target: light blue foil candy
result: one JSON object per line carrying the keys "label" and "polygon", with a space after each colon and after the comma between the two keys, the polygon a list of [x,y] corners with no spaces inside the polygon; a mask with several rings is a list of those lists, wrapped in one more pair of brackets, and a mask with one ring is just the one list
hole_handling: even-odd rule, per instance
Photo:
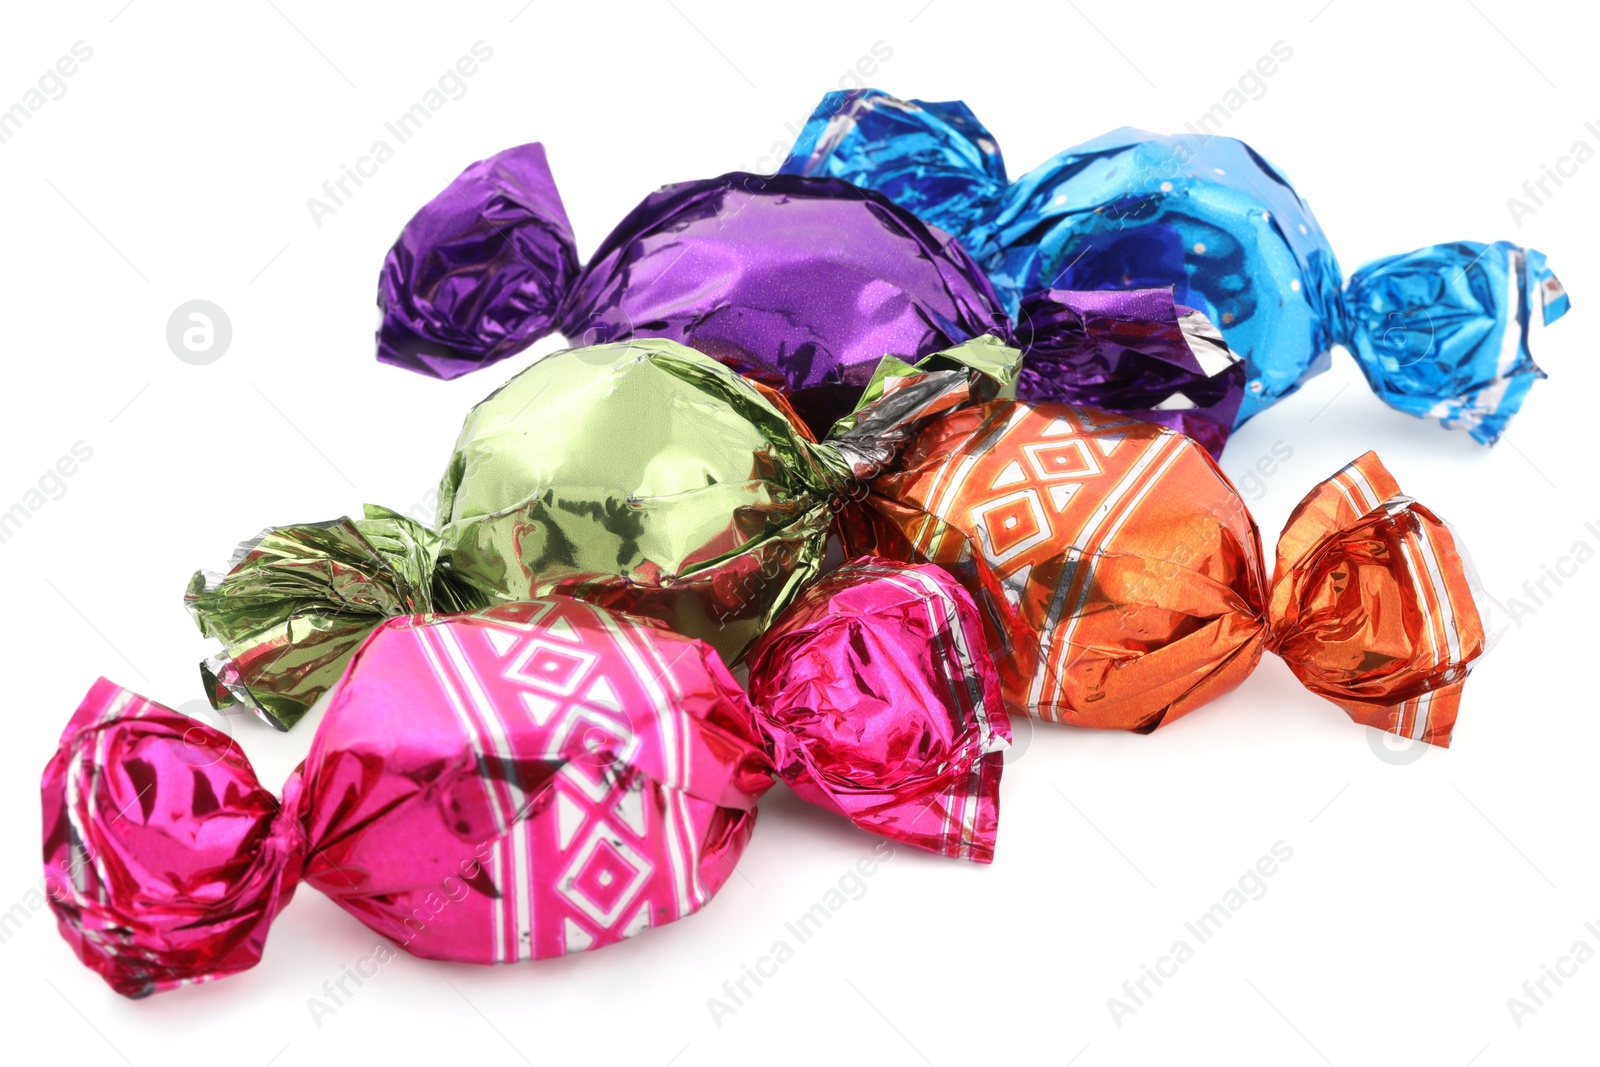
{"label": "light blue foil candy", "polygon": [[965,103],[904,101],[874,89],[829,93],[810,117],[781,173],[836,177],[879,191],[932,225],[955,235],[985,270],[1014,319],[1028,293],[1049,288],[1083,290],[1173,286],[1177,302],[1203,311],[1221,330],[1228,345],[1248,362],[1248,383],[1236,426],[1328,368],[1333,344],[1349,348],[1378,396],[1400,410],[1466,431],[1482,443],[1493,443],[1542,373],[1529,352],[1529,331],[1566,313],[1570,302],[1541,253],[1506,242],[1441,244],[1368,263],[1343,284],[1340,267],[1309,207],[1272,165],[1238,139],[1201,135],[1160,136],[1125,127],[1070,149],[1009,184],[999,146]]}

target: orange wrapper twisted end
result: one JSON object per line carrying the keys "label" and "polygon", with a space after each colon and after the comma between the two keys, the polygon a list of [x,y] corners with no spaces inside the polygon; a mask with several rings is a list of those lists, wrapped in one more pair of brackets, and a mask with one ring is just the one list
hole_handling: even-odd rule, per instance
{"label": "orange wrapper twisted end", "polygon": [[1315,488],[1297,507],[1280,538],[1270,606],[1271,630],[1268,642],[1307,687],[1337,703],[1358,723],[1441,746],[1449,743],[1469,665],[1484,651],[1485,633],[1452,532],[1433,512],[1405,496],[1374,453],[1370,451]]}
{"label": "orange wrapper twisted end", "polygon": [[1281,654],[1306,686],[1341,705],[1356,721],[1441,745],[1447,745],[1467,665],[1483,650],[1483,631],[1452,536],[1433,514],[1404,496],[1374,455],[1363,456],[1315,489],[1297,509],[1280,543],[1275,579],[1268,581],[1258,530],[1237,490],[1200,445],[1170,429],[1075,405],[1000,400],[956,410],[924,427],[840,523],[848,552],[942,565],[961,580],[978,602],[1010,710],[1073,725],[1150,732],[1242,683],[1267,648]]}

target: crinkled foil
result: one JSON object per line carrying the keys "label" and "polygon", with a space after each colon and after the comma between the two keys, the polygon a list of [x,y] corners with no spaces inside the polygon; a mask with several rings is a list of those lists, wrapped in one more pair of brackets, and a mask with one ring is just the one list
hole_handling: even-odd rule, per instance
{"label": "crinkled foil", "polygon": [[559,317],[561,305],[580,268],[571,227],[541,145],[530,143],[470,165],[406,227],[384,260],[379,283],[379,304],[383,314],[378,335],[378,359],[448,380],[510,356],[550,330]]}
{"label": "crinkled foil", "polygon": [[998,819],[998,788],[1010,727],[976,607],[961,585],[939,567],[864,558],[843,565],[812,585],[757,643],[750,656],[749,692],[761,711],[778,773],[805,799],[849,816],[856,824],[943,854],[989,863],[993,856]]}
{"label": "crinkled foil", "polygon": [[834,515],[863,483],[860,472],[881,467],[922,421],[996,391],[1014,375],[1017,353],[990,337],[930,356],[924,370],[896,361],[893,396],[874,395],[826,441],[817,443],[781,397],[714,359],[671,341],[651,339],[558,352],[525,369],[471,411],[441,483],[439,533],[377,508],[363,519],[278,528],[251,544],[226,575],[196,575],[188,600],[203,632],[223,638],[225,655],[205,668],[213,701],[241,698],[285,729],[333,682],[363,636],[388,616],[460,608],[559,593],[663,621],[681,633],[705,639],[732,663],[819,572]]}
{"label": "crinkled foil", "polygon": [[219,708],[238,700],[275,728],[288,729],[335,683],[352,653],[380,621],[395,615],[454,611],[488,602],[469,587],[458,587],[436,566],[440,542],[436,532],[408,517],[370,505],[362,517],[270,529],[239,546],[226,573],[196,572],[184,598],[203,635],[221,640],[224,652],[202,663],[202,678],[212,703]]}
{"label": "crinkled foil", "polygon": [[876,563],[852,565],[792,612],[779,640],[790,669],[835,658],[838,633],[825,618],[876,604],[886,610],[849,623],[859,647],[916,653],[896,662],[852,661],[863,692],[833,688],[827,727],[802,712],[803,692],[786,688],[774,711],[752,705],[712,648],[660,625],[562,596],[448,615],[411,615],[386,621],[365,641],[332,691],[308,757],[276,799],[260,785],[248,761],[224,734],[103,680],[92,688],[67,726],[42,780],[44,870],[60,931],[82,960],[120,993],[136,997],[245,970],[259,962],[269,926],[301,881],[309,883],[399,949],[424,958],[482,963],[543,959],[613,944],[699,911],[728,879],[752,832],[756,802],[779,772],[801,795],[895,841],[983,862],[993,855],[1000,753],[1009,732],[971,601],[935,568]]}
{"label": "crinkled foil", "polygon": [[1331,345],[1346,345],[1379,396],[1394,407],[1493,443],[1541,373],[1528,349],[1532,327],[1557,320],[1570,304],[1542,254],[1508,243],[1452,242],[1368,263],[1344,283],[1336,258],[1309,207],[1280,172],[1241,140],[1203,134],[1164,136],[1124,127],[1060,153],[1010,184],[996,140],[964,104],[901,100],[875,89],[829,93],[812,113],[781,173],[842,178],[885,195],[930,224],[954,234],[987,272],[1006,307],[1015,314],[1029,295],[1048,288],[1091,290],[1173,286],[1178,303],[1197,309],[1218,325],[1228,345],[1248,363],[1248,384],[1236,418],[1242,423],[1328,367]]}
{"label": "crinkled foil", "polygon": [[1447,523],[1405,494],[1373,453],[1367,453],[1312,490],[1294,511],[1277,543],[1275,579],[1270,591],[1268,648],[1281,656],[1304,685],[1340,705],[1354,720],[1391,733],[1443,746],[1448,745],[1469,665],[1486,650],[1487,641],[1466,562]]}
{"label": "crinkled foil", "polygon": [[1199,444],[1170,430],[1097,410],[1062,404],[999,400],[955,410],[924,426],[844,517],[846,551],[944,565],[971,591],[984,617],[1010,709],[1074,725],[1151,731],[1238,686],[1268,647],[1283,656],[1308,687],[1340,704],[1358,721],[1444,746],[1451,736],[1462,678],[1483,648],[1483,631],[1452,536],[1430,512],[1403,496],[1374,454],[1363,456],[1313,491],[1284,530],[1275,578],[1267,579],[1257,529],[1237,491]]}
{"label": "crinkled foil", "polygon": [[282,807],[258,784],[247,760],[218,732],[101,680],[70,723],[44,779],[46,873],[63,936],[118,991],[133,997],[242,970],[258,962],[268,926],[300,880],[307,882],[390,942],[419,957],[485,963],[545,958],[613,943],[698,911],[727,879],[752,829],[755,800],[770,782],[764,752],[743,692],[706,645],[565,598],[492,608],[478,614],[392,619],[368,640],[335,690],[306,762],[284,789]]}
{"label": "crinkled foil", "polygon": [[1017,342],[1025,352],[1016,395],[1023,400],[1069,402],[1121,413],[1176,429],[1202,444],[1213,456],[1219,455],[1232,429],[1244,393],[1246,365],[1232,354],[1211,322],[1200,312],[1175,304],[1170,289],[1076,292],[1052,289],[1025,298],[1018,315]]}
{"label": "crinkled foil", "polygon": [[[818,437],[851,410],[884,354],[912,361],[986,333],[1010,341],[1013,326],[984,273],[953,238],[878,194],[836,179],[737,173],[667,186],[646,197],[608,236],[586,268],[577,271],[573,237],[541,145],[515,147],[472,165],[412,218],[385,260],[379,287],[378,359],[446,379],[506,357],[555,330],[579,346],[656,336],[684,343],[783,393]],[[1224,346],[1202,343],[1192,355],[1185,347],[1186,331],[1167,329],[1177,317],[1170,292],[1131,294],[1128,307],[1106,313],[1144,321],[1150,328],[1101,337],[1080,317],[1074,295],[1058,291],[1038,293],[1015,327],[1026,358],[1036,357],[1032,378],[1054,398],[1099,404],[1208,434],[1207,445],[1219,448],[1240,403],[1244,372]]]}
{"label": "crinkled foil", "polygon": [[[682,633],[706,639],[732,663],[819,572],[834,513],[851,489],[853,471],[836,443],[815,443],[780,405],[722,363],[669,340],[638,340],[556,353],[519,374],[470,412],[441,486],[441,553],[455,578],[498,600],[560,592],[661,620]],[[976,372],[963,368],[925,377],[936,386],[884,424],[855,432],[851,441],[893,452],[896,431],[934,413],[939,402],[967,402]],[[976,341],[941,357],[958,360],[990,350]]]}
{"label": "crinkled foil", "polygon": [[720,360],[746,376],[782,389],[819,435],[851,409],[885,353],[914,360],[992,331],[1004,334],[1007,320],[981,270],[949,235],[927,226],[885,199],[837,180],[731,174],[719,178],[671,185],[647,197],[613,230],[576,283],[565,307],[561,333],[589,344],[645,336],[667,336]]}
{"label": "crinkled foil", "polygon": [[1007,318],[982,272],[954,240],[891,203],[841,181],[737,174],[667,186],[647,196],[606,238],[587,267],[577,271],[573,235],[541,145],[515,147],[472,165],[412,218],[385,260],[379,286],[378,359],[447,379],[504,358],[550,332],[560,331],[577,346],[648,337],[668,338],[713,356],[759,382],[781,388],[818,435],[851,409],[882,355],[924,356],[1007,325]]}

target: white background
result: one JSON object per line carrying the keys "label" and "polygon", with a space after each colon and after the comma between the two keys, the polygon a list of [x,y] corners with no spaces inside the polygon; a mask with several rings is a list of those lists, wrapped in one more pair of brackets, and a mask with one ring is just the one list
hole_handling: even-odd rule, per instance
{"label": "white background", "polygon": [[[686,1064],[748,1062],[983,1063],[1515,1064],[1593,1062],[1600,962],[1587,963],[1518,1027],[1506,1001],[1581,940],[1600,951],[1600,867],[1594,844],[1596,561],[1534,604],[1522,585],[1600,534],[1594,460],[1597,159],[1516,226],[1505,201],[1581,139],[1600,149],[1594,18],[1589,5],[1339,0],[1244,4],[1027,4],[666,2],[341,5],[100,0],[9,6],[0,40],[0,108],[12,104],[79,39],[94,55],[0,152],[6,357],[1,365],[0,511],[17,502],[79,440],[94,454],[0,551],[6,717],[0,757],[0,909],[24,908],[0,949],[7,1060],[151,1065],[433,1062]],[[1363,731],[1269,660],[1234,694],[1149,737],[1041,727],[1005,774],[998,860],[987,869],[902,852],[720,1028],[706,1006],[873,847],[873,840],[775,790],[737,875],[702,915],[592,955],[495,970],[398,958],[317,1025],[306,1002],[374,946],[374,934],[307,888],[275,925],[261,966],[227,981],[129,1003],[77,963],[30,892],[39,882],[38,776],[78,698],[100,673],[174,706],[199,697],[195,663],[207,650],[179,603],[186,577],[265,525],[335,517],[372,500],[407,511],[428,500],[464,411],[528,358],[446,385],[373,362],[374,284],[383,254],[409,215],[471,161],[526,140],[544,141],[585,255],[645,193],[666,182],[774,166],[796,123],[879,42],[893,53],[869,80],[899,96],[967,100],[1001,142],[1015,176],[1060,149],[1122,124],[1174,131],[1211,107],[1280,39],[1294,54],[1225,128],[1280,165],[1312,203],[1344,266],[1441,240],[1513,238],[1546,251],[1576,309],[1538,340],[1549,375],[1496,449],[1385,409],[1347,360],[1235,435],[1222,465],[1238,478],[1279,442],[1293,450],[1252,501],[1268,544],[1303,491],[1367,447],[1377,447],[1405,488],[1455,524],[1493,593],[1530,606],[1472,677],[1452,749],[1379,758]],[[350,201],[316,227],[305,205],[481,38],[494,56]],[[1294,858],[1151,999],[1116,1026],[1106,1001],[1160,956],[1278,840]],[[220,304],[232,320],[232,347],[208,367],[180,363],[164,341],[172,309],[196,297]],[[282,736],[241,718],[234,732],[274,788],[304,753],[310,726]]]}

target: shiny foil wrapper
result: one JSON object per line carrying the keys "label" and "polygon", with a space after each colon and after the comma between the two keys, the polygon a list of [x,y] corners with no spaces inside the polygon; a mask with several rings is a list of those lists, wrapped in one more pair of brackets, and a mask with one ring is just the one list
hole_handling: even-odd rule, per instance
{"label": "shiny foil wrapper", "polygon": [[994,395],[1014,378],[1017,353],[989,336],[928,357],[922,369],[891,359],[858,410],[817,443],[781,396],[705,355],[668,340],[650,339],[557,352],[528,367],[471,411],[440,483],[440,530],[432,531],[378,508],[365,519],[277,528],[242,546],[226,574],[197,573],[187,599],[202,632],[222,638],[225,650],[202,666],[215,705],[241,698],[275,725],[286,729],[330,686],[357,643],[386,617],[564,594],[663,621],[681,633],[706,640],[733,663],[819,573],[834,516],[863,483],[860,471],[880,468],[921,423],[955,407]]}
{"label": "shiny foil wrapper", "polygon": [[1299,507],[1280,538],[1275,576],[1268,579],[1256,526],[1233,485],[1198,444],[1171,430],[1093,409],[1061,404],[999,400],[953,412],[923,428],[844,518],[846,550],[946,566],[972,591],[985,620],[1008,708],[1052,721],[1149,732],[1236,687],[1269,649],[1280,654],[1306,686],[1339,704],[1359,723],[1444,746],[1452,733],[1462,680],[1484,646],[1484,632],[1452,534],[1429,510],[1407,498],[1371,452],[1316,488]]}
{"label": "shiny foil wrapper", "polygon": [[664,187],[648,196],[616,226],[585,269],[577,270],[573,235],[541,145],[512,148],[472,165],[410,221],[385,260],[380,280],[378,359],[448,379],[502,359],[553,331],[582,346],[651,336],[672,339],[719,359],[751,378],[783,389],[819,435],[851,408],[883,355],[893,353],[915,359],[1001,327],[1008,321],[983,273],[954,240],[880,197],[838,180],[732,174]]}
{"label": "shiny foil wrapper", "polygon": [[964,103],[900,100],[875,89],[828,93],[806,125],[782,173],[840,178],[881,194],[956,237],[985,269],[1007,309],[1017,314],[1029,295],[1044,287],[1090,290],[1172,286],[1177,303],[1197,309],[1219,326],[1228,345],[1248,363],[1248,384],[1236,417],[1242,423],[1327,368],[1332,345],[1349,348],[1377,395],[1400,410],[1466,431],[1481,442],[1493,443],[1541,373],[1529,350],[1531,331],[1560,317],[1570,304],[1542,254],[1510,243],[1452,242],[1371,262],[1345,280],[1316,219],[1280,171],[1238,139],[1201,134],[1165,136],[1124,128],[1064,151],[1011,183],[996,141]]}
{"label": "shiny foil wrapper", "polygon": [[[61,933],[84,962],[120,993],[136,997],[241,971],[258,963],[270,924],[301,882],[309,883],[393,945],[419,957],[479,963],[542,959],[609,945],[700,910],[727,880],[752,832],[756,802],[777,769],[804,796],[896,841],[979,861],[993,855],[997,748],[1007,735],[992,669],[969,645],[978,634],[970,606],[932,567],[859,567],[860,592],[947,646],[899,664],[854,663],[864,692],[832,703],[830,740],[788,700],[773,723],[751,704],[711,647],[652,623],[560,596],[459,614],[394,618],[373,632],[334,689],[307,759],[275,799],[228,736],[101,679],[66,728],[42,782],[45,874]],[[781,638],[795,665],[837,660],[838,650],[809,610]],[[899,791],[928,812],[860,802]],[[863,619],[866,644],[889,649],[902,635],[885,640]],[[917,588],[908,599],[881,596],[893,581]],[[851,599],[848,584],[834,582],[841,604]]]}
{"label": "shiny foil wrapper", "polygon": [[444,556],[453,575],[491,598],[512,600],[559,592],[663,620],[680,632],[708,640],[732,662],[818,572],[832,519],[829,498],[846,490],[848,472],[829,449],[819,448],[781,403],[717,361],[669,340],[642,340],[554,353],[514,377],[469,413],[441,484],[439,513]]}
{"label": "shiny foil wrapper", "polygon": [[[912,361],[987,333],[1010,342],[1014,326],[983,271],[951,236],[878,194],[834,178],[734,174],[666,186],[648,196],[616,226],[586,267],[578,270],[571,229],[540,144],[512,148],[472,165],[410,220],[384,262],[379,285],[378,359],[446,379],[506,357],[556,331],[578,346],[656,336],[681,342],[783,392],[817,437],[852,409],[884,354]],[[1180,331],[1157,329],[1078,343],[1067,326],[1076,310],[1041,291],[1014,329],[1028,358],[1037,334],[1040,355],[1032,377],[1053,397],[1135,412],[1187,431],[1212,423],[1207,444],[1226,436],[1243,395],[1243,368],[1225,347],[1205,342],[1191,355]],[[1163,326],[1177,319],[1170,293],[1137,300],[1138,313]]]}
{"label": "shiny foil wrapper", "polygon": [[998,816],[998,788],[1011,730],[977,610],[970,596],[946,571],[930,565],[909,565],[867,557],[847,563],[815,582],[760,640],[750,655],[749,693],[760,708],[778,771],[802,797],[888,836],[945,854],[985,862],[992,860]]}
{"label": "shiny foil wrapper", "polygon": [[1232,428],[1244,393],[1245,365],[1231,352],[1212,323],[1204,315],[1175,303],[1171,289],[1085,291],[1048,290],[1030,295],[1021,304],[1015,342],[1024,352],[1015,395],[1024,400],[1068,402],[1100,408],[1173,428],[1197,441],[1215,456],[1220,454]]}
{"label": "shiny foil wrapper", "polygon": [[224,651],[201,664],[203,682],[213,705],[220,708],[238,701],[276,729],[288,729],[335,683],[355,650],[381,621],[397,615],[458,611],[490,602],[468,586],[452,583],[450,573],[438,567],[439,535],[427,526],[383,508],[367,506],[364,517],[270,529],[239,545],[226,573],[196,572],[186,592],[185,603],[205,636],[221,640]]}
{"label": "shiny foil wrapper", "polygon": [[546,957],[606,944],[697,911],[726,880],[751,831],[755,800],[768,784],[762,747],[744,696],[715,655],[703,645],[571,600],[548,600],[466,615],[392,619],[365,643],[334,693],[304,766],[292,776],[279,807],[226,736],[103,681],[93,688],[68,727],[44,780],[46,869],[63,935],[115,989],[132,997],[241,970],[258,961],[268,924],[304,880],[381,935],[419,957],[487,963]]}
{"label": "shiny foil wrapper", "polygon": [[589,344],[645,336],[669,337],[718,359],[750,378],[780,388],[819,434],[851,409],[885,353],[913,360],[1004,327],[1007,320],[981,270],[949,235],[925,225],[883,198],[837,180],[739,174],[671,185],[645,198],[606,238],[572,291],[561,333]]}
{"label": "shiny foil wrapper", "polygon": [[383,314],[378,335],[378,359],[449,380],[514,354],[555,327],[569,288],[580,270],[572,229],[541,144],[528,144],[473,164],[406,226],[384,261],[379,284],[379,304]]}

